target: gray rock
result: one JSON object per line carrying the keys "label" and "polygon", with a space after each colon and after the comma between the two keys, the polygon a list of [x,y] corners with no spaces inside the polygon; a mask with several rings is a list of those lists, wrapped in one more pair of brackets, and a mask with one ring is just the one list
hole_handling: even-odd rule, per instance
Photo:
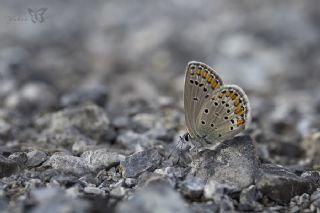
{"label": "gray rock", "polygon": [[225,141],[219,144],[211,150],[205,150],[200,158],[200,164],[198,168],[196,168],[196,175],[206,180],[211,177],[212,177],[219,181],[225,181],[229,182],[239,188],[243,188],[248,186],[253,183],[258,170],[256,157],[254,145],[251,137],[247,136],[239,136],[229,140]]}
{"label": "gray rock", "polygon": [[310,199],[311,204],[310,207],[314,208],[312,209],[320,208],[320,191],[319,187],[316,191],[311,194]]}
{"label": "gray rock", "polygon": [[138,183],[137,179],[133,178],[126,178],[124,182],[125,186],[129,187],[133,187],[134,186]]}
{"label": "gray rock", "polygon": [[105,196],[105,191],[96,187],[88,186],[84,188],[84,192],[90,194]]}
{"label": "gray rock", "polygon": [[178,193],[169,187],[165,185],[157,184],[153,184],[141,190],[136,192],[130,200],[119,204],[116,210],[116,213],[173,213],[171,212],[180,213],[189,213],[191,212],[189,208],[187,208],[186,204],[181,198]]}
{"label": "gray rock", "polygon": [[120,162],[123,169],[122,173],[125,178],[132,177],[136,177],[143,172],[148,171],[152,171],[154,170],[160,165],[161,161],[161,157],[157,150],[149,150],[145,151],[142,151],[131,155],[127,157],[126,157],[125,161]]}
{"label": "gray rock", "polygon": [[110,191],[110,196],[114,197],[115,198],[121,198],[125,196],[127,191],[126,190],[125,188],[121,186],[118,186],[116,187]]}
{"label": "gray rock", "polygon": [[218,213],[219,211],[219,205],[215,204],[196,203],[191,205],[191,212],[194,213]]}
{"label": "gray rock", "polygon": [[62,190],[54,188],[46,188],[42,189],[38,189],[31,192],[31,194],[37,204],[30,212],[33,213],[40,213],[44,212],[51,213],[62,212],[83,213],[88,212],[89,207],[90,207],[89,203],[85,200],[79,199],[80,198],[75,198],[69,195],[68,195]]}
{"label": "gray rock", "polygon": [[218,203],[227,195],[231,195],[235,193],[239,192],[239,189],[229,184],[224,181],[218,182],[216,179],[212,178],[208,180],[204,188],[204,198],[208,200],[213,200],[217,202]]}
{"label": "gray rock", "polygon": [[147,135],[143,134],[136,133],[132,131],[126,131],[118,136],[116,140],[118,144],[128,149],[133,150],[141,150],[141,147],[152,147],[153,141],[148,138]]}
{"label": "gray rock", "polygon": [[99,106],[104,107],[105,107],[106,104],[108,100],[107,88],[103,86],[97,86],[90,88],[86,88],[80,89],[72,93],[64,95],[61,99],[60,101],[61,105],[65,107],[70,106],[74,106],[89,103],[93,103]]}
{"label": "gray rock", "polygon": [[292,198],[290,202],[289,207],[290,212],[303,212],[304,209],[308,209],[310,205],[310,195],[305,193],[300,196],[296,196]]}
{"label": "gray rock", "polygon": [[57,97],[55,93],[52,88],[49,87],[49,85],[43,83],[37,82],[33,82],[25,85],[18,91],[17,91],[6,98],[5,103],[7,107],[16,109],[21,110],[21,111],[30,113],[31,112],[35,112],[36,110],[40,111],[44,111],[51,107],[55,105]]}
{"label": "gray rock", "polygon": [[28,163],[27,163],[29,167],[33,167],[41,165],[41,164],[47,160],[47,154],[39,150],[34,150],[27,153],[28,160]]}
{"label": "gray rock", "polygon": [[23,168],[24,167],[26,166],[28,160],[27,156],[25,152],[16,152],[12,154],[7,158],[17,162],[18,165]]}
{"label": "gray rock", "polygon": [[97,150],[91,151],[87,151],[82,154],[81,157],[88,165],[92,171],[98,171],[96,170],[105,168],[107,169],[117,165],[122,161],[125,160],[125,156],[117,153],[115,152],[110,152],[106,150],[108,149],[99,149]]}
{"label": "gray rock", "polygon": [[3,157],[5,156],[0,155],[0,178],[9,176],[14,173],[18,171],[19,170],[19,166],[17,162],[13,160]]}
{"label": "gray rock", "polygon": [[240,196],[240,206],[241,210],[246,211],[262,211],[262,205],[256,201],[258,200],[258,199],[262,197],[262,196],[258,191],[255,185],[252,185],[242,190]]}
{"label": "gray rock", "polygon": [[104,110],[96,105],[88,104],[88,105],[70,108],[50,114],[48,114],[38,119],[36,122],[37,127],[46,131],[58,134],[65,131],[69,129],[76,129],[80,133],[86,137],[99,141],[100,140],[104,140],[108,137],[110,121]]}
{"label": "gray rock", "polygon": [[70,147],[77,143],[79,143],[84,144],[88,146],[97,144],[96,143],[96,141],[95,141],[83,134],[79,132],[80,131],[73,127],[67,127],[67,128],[59,130],[55,129],[46,129],[43,131],[38,139],[38,142],[41,143],[59,145],[65,147]]}
{"label": "gray rock", "polygon": [[80,175],[85,174],[91,171],[88,165],[82,158],[68,155],[54,154],[49,159],[47,163],[49,165],[53,168],[67,173],[71,173],[76,175]]}
{"label": "gray rock", "polygon": [[183,195],[189,198],[194,200],[199,199],[203,192],[205,184],[203,180],[200,178],[196,177],[187,178],[187,179],[181,183],[181,187],[180,188]]}
{"label": "gray rock", "polygon": [[281,203],[288,203],[292,197],[306,193],[311,193],[316,189],[316,185],[313,182],[306,178],[300,177],[293,173],[289,170],[281,166],[268,164],[266,164],[261,166],[261,169],[256,181],[257,188],[264,194],[268,196],[271,199]]}

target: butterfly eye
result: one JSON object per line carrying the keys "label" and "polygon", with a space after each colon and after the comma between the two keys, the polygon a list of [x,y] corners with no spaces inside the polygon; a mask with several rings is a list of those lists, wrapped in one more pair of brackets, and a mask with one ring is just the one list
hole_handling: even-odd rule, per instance
{"label": "butterfly eye", "polygon": [[190,83],[193,84],[195,82],[192,80],[190,80]]}
{"label": "butterfly eye", "polygon": [[189,68],[192,70],[196,69],[195,68],[195,66],[193,65]]}
{"label": "butterfly eye", "polygon": [[202,119],[201,124],[205,125],[205,121],[203,120]]}
{"label": "butterfly eye", "polygon": [[207,109],[205,109],[204,112],[207,113],[210,111]]}

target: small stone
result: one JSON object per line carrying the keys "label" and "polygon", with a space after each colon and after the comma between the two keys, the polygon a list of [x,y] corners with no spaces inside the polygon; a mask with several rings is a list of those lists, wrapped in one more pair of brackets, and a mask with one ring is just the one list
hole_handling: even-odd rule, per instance
{"label": "small stone", "polygon": [[19,166],[17,162],[13,160],[3,157],[5,156],[0,155],[0,178],[5,177],[7,177],[16,172],[19,170]]}
{"label": "small stone", "polygon": [[261,211],[262,209],[262,205],[257,202],[258,199],[262,197],[262,195],[260,195],[255,185],[252,185],[242,190],[240,196],[240,201],[241,209],[244,211],[253,211],[251,210],[257,211]]}
{"label": "small stone", "polygon": [[120,186],[119,186],[115,188],[110,191],[110,196],[114,197],[115,198],[120,198],[124,197],[126,193],[126,189],[124,187]]}
{"label": "small stone", "polygon": [[[69,108],[53,113],[44,115],[35,122],[38,128],[52,133],[52,135],[64,133],[65,131],[73,129],[83,136],[97,141],[102,140],[105,142],[105,139],[108,138],[109,128],[110,122],[108,117],[105,111],[101,108],[97,106],[92,104],[71,108]],[[70,133],[72,138],[73,133]]]}
{"label": "small stone", "polygon": [[117,140],[117,144],[131,150],[141,150],[141,147],[152,147],[153,141],[148,138],[147,135],[143,134],[136,133],[132,131],[126,131],[118,136],[116,140]]}
{"label": "small stone", "polygon": [[27,163],[29,167],[33,167],[41,165],[43,162],[47,160],[47,154],[41,151],[37,150],[34,150],[27,153],[28,160],[28,163]]}
{"label": "small stone", "polygon": [[194,200],[199,199],[203,192],[205,184],[203,180],[200,178],[196,177],[187,178],[187,179],[181,183],[181,187],[180,188],[183,195],[189,198]]}
{"label": "small stone", "polygon": [[131,155],[127,157],[126,158],[125,160],[121,162],[121,165],[123,169],[122,173],[125,178],[132,177],[136,177],[143,172],[148,171],[152,171],[154,170],[160,165],[161,161],[161,157],[157,150],[148,150],[146,151],[142,151]]}
{"label": "small stone", "polygon": [[235,193],[239,192],[239,188],[238,190],[236,187],[229,184],[224,181],[218,182],[216,179],[212,178],[208,180],[204,188],[204,198],[208,200],[213,200],[217,202],[220,202],[221,198],[222,200],[225,195],[231,195]]}
{"label": "small stone", "polygon": [[219,212],[219,205],[213,204],[197,203],[191,205],[191,212],[194,213],[215,213]]}
{"label": "small stone", "polygon": [[316,185],[311,181],[305,178],[300,177],[293,173],[287,169],[281,166],[269,164],[265,164],[261,166],[261,171],[256,181],[257,188],[264,194],[268,196],[271,199],[281,203],[288,203],[292,197],[306,193],[312,193],[316,189]]}
{"label": "small stone", "polygon": [[55,93],[52,88],[51,88],[46,84],[38,82],[33,82],[25,85],[18,91],[14,93],[7,97],[5,101],[5,105],[10,108],[14,108],[15,109],[20,110],[26,113],[35,112],[36,110],[40,111],[44,111],[51,107],[55,105],[56,101],[57,98]]}
{"label": "small stone", "polygon": [[90,169],[86,162],[82,159],[83,158],[68,155],[64,155],[54,154],[49,158],[48,163],[52,168],[60,170],[67,173],[71,173],[77,175],[81,175],[90,172]]}
{"label": "small stone", "polygon": [[87,151],[82,154],[81,157],[84,161],[88,164],[92,171],[96,171],[100,169],[107,169],[117,165],[121,163],[119,162],[125,160],[125,156],[117,153],[115,152],[110,152],[105,149],[99,149],[97,150],[91,151]]}
{"label": "small stone", "polygon": [[12,154],[8,157],[8,158],[12,160],[17,162],[20,167],[25,167],[26,164],[28,160],[27,156],[25,152],[16,152]]}
{"label": "small stone", "polygon": [[156,124],[157,120],[159,120],[155,115],[148,113],[140,113],[134,116],[133,115],[132,121],[136,124],[147,130],[154,128]]}
{"label": "small stone", "polygon": [[124,183],[127,187],[131,187],[130,188],[134,186],[138,183],[137,179],[133,178],[126,178]]}
{"label": "small stone", "polygon": [[90,205],[86,200],[81,199],[77,198],[76,199],[74,195],[69,195],[64,191],[60,189],[54,188],[45,188],[41,189],[37,189],[32,191],[31,194],[37,205],[32,208],[30,212],[32,213],[53,212],[70,212],[83,213],[88,212]]}
{"label": "small stone", "polygon": [[135,193],[130,200],[123,202],[118,205],[116,209],[116,213],[173,213],[171,212],[180,213],[191,213],[190,209],[189,209],[184,201],[179,195],[179,194],[169,187],[165,185],[157,184],[152,184]]}
{"label": "small stone", "polygon": [[105,107],[108,100],[107,88],[103,86],[95,86],[95,87],[80,89],[72,93],[64,95],[61,99],[61,105],[65,107],[71,106],[75,106],[89,103],[93,103],[101,107]]}
{"label": "small stone", "polygon": [[219,144],[211,150],[205,150],[200,158],[200,166],[196,170],[196,175],[206,180],[212,177],[219,181],[226,181],[239,188],[240,189],[248,186],[253,183],[258,170],[254,144],[250,136],[239,136],[229,140],[227,140]]}
{"label": "small stone", "polygon": [[319,166],[320,168],[320,132],[316,132],[307,136],[302,142],[302,146],[306,152],[306,154],[312,161],[313,167],[317,169]]}
{"label": "small stone", "polygon": [[91,194],[105,196],[105,191],[96,187],[88,186],[84,188],[84,192],[89,193],[87,194]]}

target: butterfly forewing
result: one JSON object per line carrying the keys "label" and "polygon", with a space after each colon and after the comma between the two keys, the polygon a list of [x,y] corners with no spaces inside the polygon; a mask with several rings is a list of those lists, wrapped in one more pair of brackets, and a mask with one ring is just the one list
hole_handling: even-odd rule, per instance
{"label": "butterfly forewing", "polygon": [[243,90],[239,87],[235,85],[227,85],[221,87],[202,105],[199,113],[196,120],[196,131],[199,137],[211,142],[217,141],[221,141],[232,137],[244,130],[247,125],[249,121],[250,109],[249,102],[247,97]]}
{"label": "butterfly forewing", "polygon": [[199,114],[202,107],[210,97],[214,96],[216,92],[223,84],[221,79],[212,68],[205,64],[200,62],[190,62],[187,67],[185,80],[184,97],[185,116],[187,128],[189,133],[192,138],[198,137],[199,133],[197,131],[197,118]]}

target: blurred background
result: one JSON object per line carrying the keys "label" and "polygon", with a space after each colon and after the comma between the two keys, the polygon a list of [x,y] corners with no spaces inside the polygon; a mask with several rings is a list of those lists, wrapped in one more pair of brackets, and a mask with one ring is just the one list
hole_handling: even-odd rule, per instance
{"label": "blurred background", "polygon": [[[282,141],[290,143],[301,142],[301,137],[320,127],[319,123],[320,101],[320,1],[283,0],[260,1],[250,0],[239,1],[221,0],[203,0],[199,1],[185,0],[169,0],[154,2],[144,0],[118,1],[74,1],[45,1],[35,0],[21,1],[1,0],[0,15],[0,93],[2,109],[19,109],[25,117],[35,112],[39,114],[56,110],[65,104],[63,96],[85,88],[103,88],[107,91],[110,114],[122,113],[121,107],[132,100],[140,99],[147,102],[160,101],[164,97],[171,98],[183,111],[182,98],[185,68],[188,61],[197,60],[213,66],[227,84],[239,84],[248,94],[253,110],[253,128],[263,130],[254,134],[257,141],[279,141],[280,139],[267,134],[268,129],[285,137]],[[37,11],[42,8],[47,8],[34,23],[28,9]],[[290,130],[294,125],[294,133]]]}

